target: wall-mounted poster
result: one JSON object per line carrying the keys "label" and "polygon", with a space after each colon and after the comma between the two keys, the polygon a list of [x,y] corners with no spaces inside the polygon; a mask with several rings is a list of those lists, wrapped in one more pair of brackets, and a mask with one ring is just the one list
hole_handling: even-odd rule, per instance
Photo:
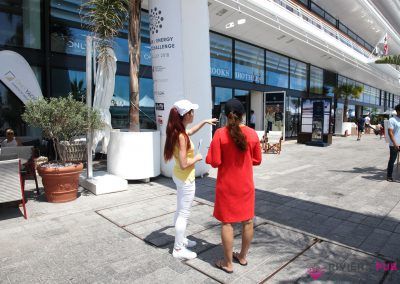
{"label": "wall-mounted poster", "polygon": [[[313,129],[314,127],[313,123],[314,117],[314,103],[320,102],[319,112],[321,112],[322,112],[321,108],[323,104],[323,120],[320,116],[320,120],[322,120],[322,125],[320,126],[322,130],[322,134],[328,134],[329,130],[331,113],[331,98],[324,99],[302,99],[302,119],[301,132],[306,133],[313,133]],[[322,113],[318,113],[317,115],[321,116]],[[315,128],[319,128],[316,125]]]}

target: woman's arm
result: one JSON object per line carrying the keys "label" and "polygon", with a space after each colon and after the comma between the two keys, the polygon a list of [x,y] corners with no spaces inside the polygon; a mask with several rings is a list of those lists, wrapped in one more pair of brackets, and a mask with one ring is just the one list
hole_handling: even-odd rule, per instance
{"label": "woman's arm", "polygon": [[219,119],[213,118],[205,120],[202,121],[198,124],[194,126],[187,131],[187,134],[190,136],[194,134],[202,128],[206,123],[212,125],[217,125],[215,124],[219,121],[217,120]]}
{"label": "woman's arm", "polygon": [[190,167],[200,160],[202,160],[202,158],[201,154],[197,154],[194,158],[188,158],[187,155],[187,142],[185,136],[182,134],[180,134],[179,137],[179,151],[178,155],[179,165],[182,170],[186,169],[186,168]]}

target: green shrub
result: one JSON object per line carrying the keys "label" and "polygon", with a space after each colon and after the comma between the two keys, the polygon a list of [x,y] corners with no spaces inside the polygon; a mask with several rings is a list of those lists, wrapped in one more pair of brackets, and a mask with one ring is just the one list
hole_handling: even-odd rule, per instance
{"label": "green shrub", "polygon": [[64,141],[74,142],[73,141],[75,137],[84,135],[90,130],[96,130],[104,128],[100,115],[98,111],[88,107],[83,102],[75,100],[72,96],[64,97],[37,100],[28,102],[25,107],[25,111],[22,115],[22,119],[30,126],[42,129],[42,134],[44,138],[53,140],[55,144]]}

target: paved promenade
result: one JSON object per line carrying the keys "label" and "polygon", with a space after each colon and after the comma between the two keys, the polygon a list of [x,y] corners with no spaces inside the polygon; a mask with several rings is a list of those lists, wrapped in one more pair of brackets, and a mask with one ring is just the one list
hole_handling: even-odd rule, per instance
{"label": "paved promenade", "polygon": [[[199,258],[189,261],[179,261],[171,256],[174,232],[172,224],[175,207],[175,188],[171,179],[159,177],[148,183],[131,182],[127,191],[100,196],[95,196],[81,189],[79,198],[73,202],[62,204],[46,203],[43,195],[37,197],[33,192],[33,183],[28,183],[28,220],[24,220],[18,208],[0,208],[0,283],[285,283],[400,283],[400,184],[396,182],[390,183],[385,180],[388,155],[388,145],[374,135],[366,135],[358,142],[355,137],[335,138],[332,146],[325,148],[312,147],[289,142],[284,144],[281,155],[263,154],[263,164],[255,168],[256,204],[255,237],[248,258],[249,265],[245,268],[235,263],[234,273],[229,275],[213,267],[213,262],[222,256],[218,222],[212,216],[216,171],[211,169],[209,177],[197,180],[197,191],[187,232],[199,243],[195,250]],[[240,249],[239,226],[236,230],[235,248]],[[396,166],[393,178],[400,180]]]}

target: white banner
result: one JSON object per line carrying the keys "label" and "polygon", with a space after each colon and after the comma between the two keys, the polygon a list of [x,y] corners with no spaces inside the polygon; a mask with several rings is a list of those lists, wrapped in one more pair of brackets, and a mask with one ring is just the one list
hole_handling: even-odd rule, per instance
{"label": "white banner", "polygon": [[27,61],[23,57],[17,53],[9,50],[0,51],[0,80],[21,100],[24,104],[30,100],[35,100],[42,97],[42,93],[39,85],[35,75]]}
{"label": "white banner", "polygon": [[157,124],[162,136],[165,136],[166,126],[168,118],[169,112],[174,102],[184,97],[183,67],[183,57],[181,32],[181,12],[180,1],[150,0],[149,5],[150,29],[150,36],[152,63],[152,70],[154,86],[154,98],[156,109],[156,116]]}

